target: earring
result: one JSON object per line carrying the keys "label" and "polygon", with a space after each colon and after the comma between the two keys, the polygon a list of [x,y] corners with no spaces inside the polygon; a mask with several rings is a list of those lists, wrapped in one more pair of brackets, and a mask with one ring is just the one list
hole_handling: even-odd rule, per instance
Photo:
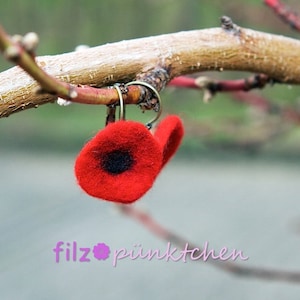
{"label": "earring", "polygon": [[[153,135],[149,129],[158,116],[145,125],[135,121],[125,121],[125,106],[123,100],[122,93],[119,87],[115,86],[119,95],[120,103],[120,112],[119,121],[110,123],[85,145],[79,154],[75,162],[75,173],[78,183],[85,192],[94,197],[118,203],[132,203],[140,198],[152,187],[157,176],[168,160],[173,156],[180,144],[183,134],[183,128],[181,120],[176,116],[169,116],[163,120],[156,130]],[[159,116],[161,109],[161,103],[159,95],[153,87],[143,82],[133,82],[128,84],[138,84],[146,86],[153,91],[159,102]]]}

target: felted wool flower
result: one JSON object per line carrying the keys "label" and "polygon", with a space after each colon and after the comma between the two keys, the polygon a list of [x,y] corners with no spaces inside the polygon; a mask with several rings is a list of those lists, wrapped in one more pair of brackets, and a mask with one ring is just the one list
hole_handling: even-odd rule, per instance
{"label": "felted wool flower", "polygon": [[173,157],[179,147],[182,140],[184,134],[184,130],[183,125],[181,120],[178,116],[174,115],[170,115],[163,119],[159,124],[154,133],[154,136],[160,145],[162,149],[163,155],[162,167]]}
{"label": "felted wool flower", "polygon": [[75,164],[75,173],[78,183],[85,192],[92,196],[110,201],[122,203],[130,203],[135,201],[144,195],[152,186],[162,166],[162,149],[149,130],[143,124],[132,121],[120,121],[110,124],[102,130],[84,146],[77,158]]}

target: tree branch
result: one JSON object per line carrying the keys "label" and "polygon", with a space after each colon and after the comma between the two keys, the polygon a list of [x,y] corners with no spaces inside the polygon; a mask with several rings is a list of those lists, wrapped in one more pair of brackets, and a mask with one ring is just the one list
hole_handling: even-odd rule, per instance
{"label": "tree branch", "polygon": [[[298,84],[300,83],[300,41],[289,38],[237,27],[223,26],[223,28],[216,28],[175,33],[114,43],[91,48],[78,52],[74,52],[51,56],[43,56],[36,59],[38,64],[44,71],[62,81],[78,85],[86,85],[100,87],[111,85],[117,82],[128,82],[156,68],[162,68],[167,71],[170,79],[180,75],[202,71],[213,70],[221,71],[228,70],[248,71],[258,73],[263,73],[280,82]],[[18,111],[55,101],[56,97],[46,94],[37,94],[38,83],[34,82],[20,67],[14,67],[0,74],[0,117],[4,117]],[[105,99],[95,104],[111,104],[111,99]],[[125,103],[131,103],[130,99]]]}
{"label": "tree branch", "polygon": [[248,91],[252,89],[265,87],[269,83],[274,83],[274,80],[270,78],[264,74],[256,74],[256,75],[249,77],[245,79],[231,80],[214,80],[208,77],[203,76],[196,78],[192,78],[185,76],[179,76],[170,81],[169,86],[182,87],[187,88],[200,89],[204,90],[204,94],[203,99],[205,103],[212,99],[214,95],[218,92]]}
{"label": "tree branch", "polygon": [[[261,267],[255,267],[243,266],[240,264],[235,262],[215,260],[210,258],[206,261],[215,267],[228,273],[238,276],[261,279],[267,280],[282,281],[299,284],[300,282],[300,273],[298,272],[289,271],[272,269],[268,269]],[[125,215],[133,219],[141,224],[155,235],[183,249],[186,243],[188,243],[191,249],[198,248],[200,252],[204,251],[196,245],[189,242],[184,238],[169,230],[165,228],[151,217],[150,215],[142,211],[137,209],[133,206],[123,205],[118,205],[117,208]]]}
{"label": "tree branch", "polygon": [[287,5],[278,0],[264,0],[264,3],[268,6],[286,23],[293,29],[300,31],[300,19],[299,15],[291,10]]}
{"label": "tree branch", "polygon": [[180,76],[175,78],[169,82],[169,86],[202,90],[204,91],[203,96],[203,101],[207,102],[218,92],[230,92],[234,100],[243,103],[253,106],[267,113],[280,115],[285,119],[297,125],[300,125],[300,112],[293,107],[285,106],[282,107],[259,95],[251,93],[245,93],[253,89],[258,88],[262,88],[266,85],[275,83],[274,80],[263,74],[258,74],[244,79],[230,80],[216,80],[203,76],[197,78],[193,78],[185,76]]}

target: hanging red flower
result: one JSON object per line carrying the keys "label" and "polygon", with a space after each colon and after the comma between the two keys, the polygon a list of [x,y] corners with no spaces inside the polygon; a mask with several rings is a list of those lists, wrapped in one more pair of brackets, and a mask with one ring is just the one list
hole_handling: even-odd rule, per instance
{"label": "hanging red flower", "polygon": [[179,118],[175,116],[169,116],[159,125],[153,136],[146,126],[140,123],[132,121],[120,121],[110,124],[86,144],[78,156],[75,163],[75,172],[78,183],[85,192],[92,196],[110,201],[121,203],[131,203],[142,197],[152,186],[161,169],[169,159],[173,156],[179,145],[183,135],[183,127]]}
{"label": "hanging red flower", "polygon": [[162,162],[162,158],[161,149],[150,132],[143,124],[132,121],[121,121],[110,124],[85,145],[78,157],[75,164],[75,173],[79,184],[89,195],[99,198],[115,202],[128,203],[135,201],[145,194],[152,186],[155,179],[160,170]]}

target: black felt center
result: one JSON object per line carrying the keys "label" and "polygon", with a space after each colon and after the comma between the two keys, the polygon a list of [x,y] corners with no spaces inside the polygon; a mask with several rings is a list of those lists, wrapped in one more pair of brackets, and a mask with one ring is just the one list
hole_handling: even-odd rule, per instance
{"label": "black felt center", "polygon": [[102,168],[107,172],[114,175],[120,174],[132,168],[132,167],[134,163],[133,157],[131,155],[128,151],[117,150],[106,154],[103,158],[102,161]]}

